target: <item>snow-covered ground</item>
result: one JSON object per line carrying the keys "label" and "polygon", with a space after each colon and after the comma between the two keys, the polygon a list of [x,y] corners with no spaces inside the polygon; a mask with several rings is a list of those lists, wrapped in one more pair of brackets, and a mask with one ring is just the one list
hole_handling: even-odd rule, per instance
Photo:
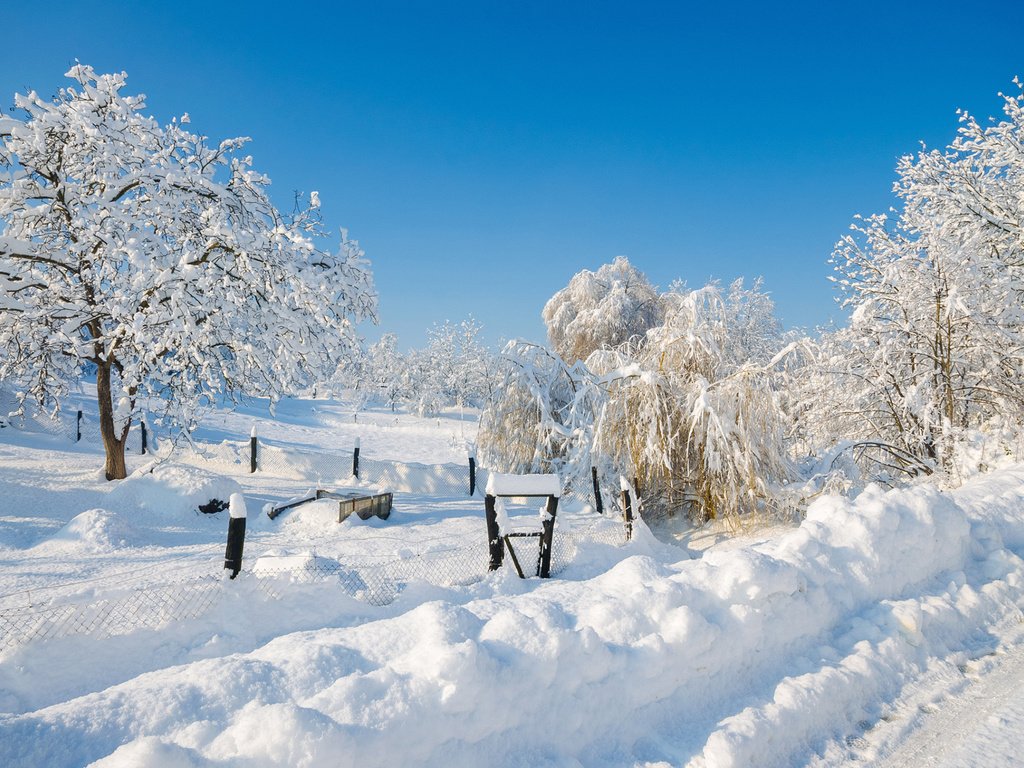
{"label": "snow-covered ground", "polygon": [[[634,540],[623,547],[583,535],[555,579],[518,579],[511,570],[402,581],[401,588],[378,606],[338,580],[363,578],[363,563],[420,563],[425,553],[476,552],[486,557],[482,502],[478,496],[397,493],[392,518],[335,522],[336,506],[319,501],[270,520],[259,511],[310,488],[300,473],[249,472],[219,442],[247,440],[255,412],[220,414],[200,431],[212,459],[176,459],[114,485],[101,481],[98,448],[60,438],[0,429],[0,613],[30,605],[127,605],[124,597],[185,594],[201,576],[204,610],[117,632],[70,631],[0,649],[0,766],[285,766],[317,765],[572,766],[1001,766],[1014,764],[1024,705],[1015,681],[1024,680],[1024,560],[1024,467],[1005,467],[946,494],[928,485],[817,500],[799,525],[699,549],[664,543],[638,523]],[[357,436],[366,455],[423,463],[462,462],[476,424],[455,414],[431,421],[385,412],[354,414],[339,403],[290,401],[272,419],[260,414],[259,432],[282,450],[348,450]],[[199,496],[243,491],[250,514],[243,575],[231,582],[221,573],[227,512],[203,516],[192,509]],[[332,566],[330,579],[254,578],[252,568],[275,560]],[[558,521],[567,528],[602,524],[590,509],[566,509]],[[132,467],[152,466],[148,457],[135,456]]]}

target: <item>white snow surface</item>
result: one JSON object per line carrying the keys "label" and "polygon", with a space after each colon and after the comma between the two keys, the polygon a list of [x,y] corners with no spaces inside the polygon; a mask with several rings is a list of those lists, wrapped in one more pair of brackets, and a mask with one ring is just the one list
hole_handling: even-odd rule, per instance
{"label": "white snow surface", "polygon": [[559,476],[555,474],[535,474],[529,475],[501,473],[493,472],[488,475],[486,490],[487,494],[498,496],[541,496],[548,495],[557,497],[561,495],[562,485]]}
{"label": "white snow surface", "polygon": [[[886,492],[872,486],[855,498],[820,497],[799,525],[696,552],[661,542],[638,520],[630,545],[582,547],[575,561],[554,579],[519,579],[507,568],[466,586],[411,585],[384,608],[360,602],[328,583],[292,583],[278,600],[244,579],[219,584],[217,609],[201,616],[105,638],[84,635],[42,640],[0,651],[0,766],[397,766],[814,766],[930,764],[914,744],[946,745],[946,767],[1010,765],[1018,754],[1024,703],[1013,685],[990,688],[992,702],[968,735],[929,721],[929,710],[949,706],[1003,673],[1024,681],[1024,560],[1024,466],[987,474],[950,493],[926,484]],[[0,616],[11,593],[82,580],[77,599],[101,598],[109,589],[87,580],[128,568],[162,570],[222,555],[227,512],[204,516],[190,509],[192,488],[244,494],[252,501],[288,499],[306,489],[259,475],[208,476],[170,464],[157,475],[138,474],[112,488],[100,479],[98,451],[6,429],[0,440]],[[325,553],[349,546],[395,560],[409,560],[414,534],[432,530],[440,540],[478,540],[482,558],[486,547],[482,500],[397,496],[391,519],[336,523],[336,507],[325,500],[294,508],[274,521],[253,514],[242,567],[345,562]],[[261,422],[261,433],[326,445],[332,434],[299,419]],[[405,423],[406,459],[429,453],[417,439],[433,427],[400,414],[387,428],[396,438]],[[230,415],[219,420],[228,437],[245,437],[252,423]]]}

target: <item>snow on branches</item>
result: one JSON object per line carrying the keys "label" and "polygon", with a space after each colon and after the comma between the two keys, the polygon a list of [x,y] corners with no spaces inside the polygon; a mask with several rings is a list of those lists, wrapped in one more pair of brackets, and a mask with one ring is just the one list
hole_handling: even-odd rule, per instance
{"label": "snow on branches", "polygon": [[124,477],[123,440],[143,397],[162,400],[165,420],[188,430],[204,404],[223,393],[265,395],[274,399],[330,373],[358,345],[355,323],[375,316],[376,297],[369,268],[357,243],[343,233],[336,251],[325,247],[317,200],[285,217],[267,197],[268,179],[253,168],[251,157],[239,154],[247,140],[239,137],[208,146],[206,138],[185,130],[186,117],[163,126],[143,114],[144,97],[124,95],[125,74],[98,74],[83,64],[66,73],[76,84],[61,90],[51,103],[33,93],[15,96],[18,116],[0,119],[0,163],[7,173],[0,192],[0,377],[20,384],[24,397],[58,404],[70,385],[88,371],[95,371],[109,478]]}
{"label": "snow on branches", "polygon": [[[504,471],[559,472],[571,485],[580,483],[593,465],[606,480],[621,473],[638,480],[645,509],[658,515],[684,510],[696,521],[772,509],[776,487],[793,476],[776,385],[782,338],[770,299],[756,285],[750,290],[737,280],[725,294],[715,283],[693,292],[678,284],[666,293],[650,298],[659,310],[659,322],[617,343],[601,313],[576,313],[570,335],[557,312],[547,311],[566,297],[563,290],[545,308],[553,345],[571,336],[578,340],[606,339],[582,361],[569,366],[556,352],[517,342],[506,349],[507,373],[481,420],[480,444],[483,463]],[[634,272],[634,284],[650,285],[622,258],[614,266]],[[593,272],[575,276],[569,286],[592,285]],[[584,325],[588,316],[596,327]]]}
{"label": "snow on branches", "polygon": [[557,292],[544,306],[543,315],[552,349],[567,361],[585,360],[590,353],[602,347],[612,347],[644,336],[647,330],[661,323],[663,312],[658,293],[642,273],[635,269],[624,256],[619,256],[610,264],[603,265],[595,272],[584,270],[576,274],[565,288]]}
{"label": "snow on branches", "polygon": [[840,388],[846,393],[851,437],[884,439],[917,456],[949,467],[957,445],[970,431],[984,427],[1020,429],[1024,407],[1024,313],[1021,308],[1024,255],[1024,92],[1004,97],[1005,121],[984,126],[968,114],[961,114],[958,136],[947,148],[902,157],[894,190],[904,203],[893,219],[880,215],[858,220],[836,247],[832,258],[843,305],[853,310],[849,328],[827,342]]}

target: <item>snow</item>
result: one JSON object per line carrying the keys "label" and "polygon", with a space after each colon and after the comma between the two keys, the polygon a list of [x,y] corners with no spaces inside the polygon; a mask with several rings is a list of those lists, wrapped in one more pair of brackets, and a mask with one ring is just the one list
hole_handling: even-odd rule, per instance
{"label": "snow", "polygon": [[559,476],[555,474],[534,474],[530,475],[501,473],[489,473],[486,485],[486,494],[496,496],[551,496],[560,497],[562,490],[562,485]]}
{"label": "snow", "polygon": [[233,519],[245,519],[247,516],[247,510],[244,497],[241,493],[234,493],[230,495],[229,508],[229,517]]}
{"label": "snow", "polygon": [[[382,606],[355,597],[376,590],[365,562],[413,567],[427,555],[469,545],[486,558],[482,499],[399,492],[391,519],[337,522],[337,503],[324,498],[286,511],[276,520],[251,517],[242,572],[235,582],[220,574],[228,512],[202,515],[193,506],[204,495],[259,504],[300,496],[309,486],[286,472],[257,472],[224,460],[131,458],[132,476],[111,488],[98,475],[100,448],[4,428],[0,433],[0,491],[9,501],[0,513],[0,622],[24,591],[53,602],[111,600],[183,570],[203,572],[212,610],[102,637],[79,632],[0,649],[0,765],[9,766],[470,766],[814,766],[926,764],[918,729],[946,748],[946,767],[1008,765],[1024,713],[1016,682],[1024,680],[1024,560],[1024,466],[1007,466],[946,493],[927,483],[886,491],[871,485],[856,497],[820,496],[799,524],[693,551],[659,541],[638,519],[633,541],[620,548],[581,540],[575,559],[553,579],[519,579],[508,569],[442,584],[414,579]],[[292,445],[337,450],[337,423],[312,412],[340,413],[337,403],[292,401],[260,431]],[[389,427],[395,459],[422,458],[427,444],[443,445],[452,425],[400,415]],[[928,708],[946,707],[973,691],[992,693],[969,734],[941,722],[929,728]],[[245,441],[252,419],[221,413],[206,429],[208,439]],[[551,493],[558,479],[511,480],[491,474],[487,491]],[[569,509],[557,518],[567,529],[618,522]],[[384,459],[373,437],[384,425],[360,414],[366,453]],[[313,580],[302,576],[326,571],[333,579]],[[362,586],[348,592],[339,585],[361,579]]]}

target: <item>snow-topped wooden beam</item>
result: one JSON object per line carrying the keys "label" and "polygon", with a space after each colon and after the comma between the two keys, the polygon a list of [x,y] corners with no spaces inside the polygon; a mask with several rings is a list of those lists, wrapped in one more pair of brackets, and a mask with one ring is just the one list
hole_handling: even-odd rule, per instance
{"label": "snow-topped wooden beam", "polygon": [[[561,480],[557,474],[534,474],[530,475],[495,473],[489,473],[485,491],[485,515],[487,527],[489,552],[489,570],[496,570],[501,567],[507,547],[520,577],[525,577],[509,537],[538,537],[540,541],[536,574],[542,578],[549,578],[554,523],[561,490]],[[510,497],[547,497],[541,520],[541,531],[525,533],[502,532],[498,521],[496,499]]]}

